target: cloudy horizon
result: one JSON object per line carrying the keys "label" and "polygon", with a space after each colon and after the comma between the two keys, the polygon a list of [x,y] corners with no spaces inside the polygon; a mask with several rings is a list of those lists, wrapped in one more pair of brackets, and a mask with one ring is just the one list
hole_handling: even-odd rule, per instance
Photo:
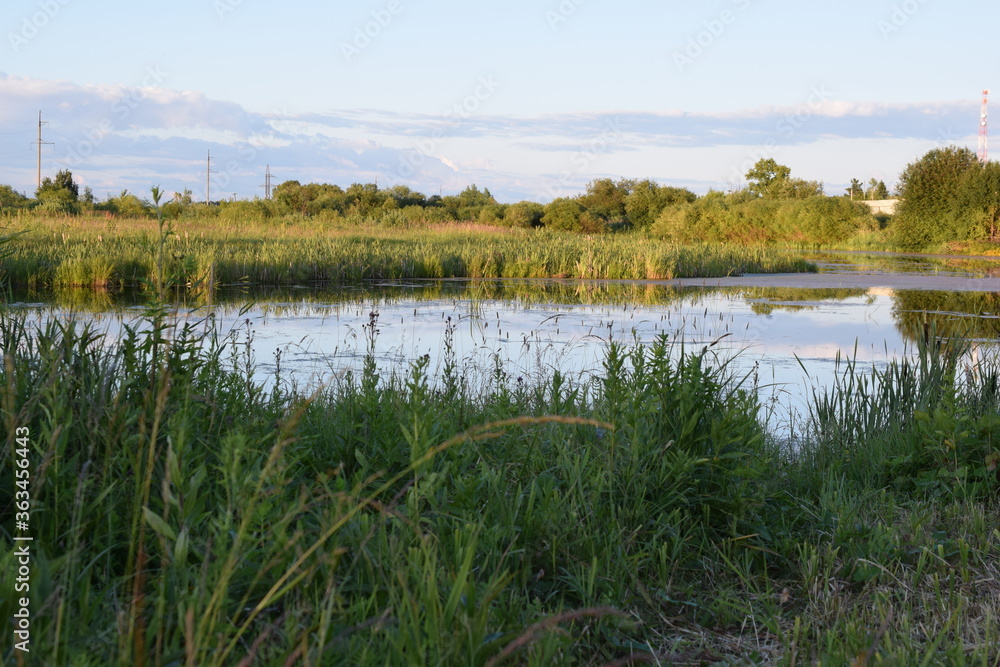
{"label": "cloudy horizon", "polygon": [[[821,56],[820,43],[807,51],[810,68],[793,59],[778,67],[770,56],[749,65],[757,77],[774,79],[770,87],[751,84],[735,56],[750,47],[769,53],[755,36],[772,35],[779,53],[790,53],[800,37],[786,30],[795,23],[791,3],[722,0],[697,8],[627,2],[619,11],[595,1],[513,2],[505,14],[491,2],[477,11],[446,0],[436,4],[440,11],[422,10],[403,1],[361,2],[341,16],[315,6],[335,37],[314,44],[259,29],[268,15],[248,0],[183,1],[182,6],[207,20],[193,35],[213,34],[214,52],[236,64],[266,39],[314,54],[296,73],[272,80],[264,91],[247,83],[247,73],[270,68],[248,59],[243,69],[215,64],[226,80],[205,79],[187,52],[158,35],[143,41],[131,36],[118,47],[133,56],[123,64],[107,46],[82,45],[90,34],[74,28],[95,20],[70,0],[13,2],[1,11],[9,55],[0,66],[0,182],[31,195],[35,186],[38,112],[43,118],[43,176],[66,167],[101,199],[125,189],[142,196],[154,185],[204,198],[207,153],[212,152],[212,199],[263,196],[264,170],[268,165],[275,181],[404,184],[427,194],[454,193],[473,183],[505,202],[575,195],[595,178],[649,178],[700,193],[737,188],[755,160],[769,156],[790,167],[794,176],[823,182],[828,195],[842,194],[852,178],[884,180],[891,188],[903,168],[933,147],[951,144],[976,148],[981,84],[964,81],[960,94],[954,78],[987,79],[990,67],[906,88],[922,63],[879,65],[885,82],[873,88],[864,72],[843,79],[838,65],[852,66],[854,55]],[[958,2],[949,10],[925,1],[845,4],[866,14],[851,42],[868,59],[876,51],[917,57],[938,22],[959,20],[972,3]],[[640,30],[633,53],[609,32],[601,55],[587,47],[602,22],[616,19],[639,31],[626,10],[637,8],[670,19],[671,35],[660,43]],[[436,42],[414,52],[414,40],[441,28],[433,19],[448,15],[470,62],[441,61]],[[489,35],[477,49],[464,33],[490,16],[516,31],[518,52],[509,54]],[[119,12],[104,30],[122,30],[145,13],[115,0]],[[570,55],[577,67],[556,66],[554,78],[538,72],[539,63]],[[634,69],[655,48],[656,61],[639,72]],[[576,70],[589,65],[596,68],[588,78]],[[409,61],[437,62],[432,71]],[[819,31],[817,43],[838,38]],[[417,90],[412,79],[418,74],[426,79]],[[74,46],[84,55],[67,61]],[[294,76],[311,83],[294,88]],[[539,50],[531,60],[524,44]],[[721,86],[730,95],[714,99]],[[369,84],[352,88],[359,77]]]}

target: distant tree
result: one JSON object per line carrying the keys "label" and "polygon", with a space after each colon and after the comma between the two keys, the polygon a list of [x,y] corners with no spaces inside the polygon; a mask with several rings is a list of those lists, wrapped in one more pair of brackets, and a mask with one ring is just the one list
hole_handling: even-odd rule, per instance
{"label": "distant tree", "polygon": [[636,186],[636,180],[622,179],[616,182],[611,179],[604,178],[591,181],[587,186],[586,193],[579,197],[579,202],[592,214],[609,223],[620,223],[626,221],[626,200]]}
{"label": "distant tree", "polygon": [[469,186],[458,195],[458,206],[461,208],[467,208],[480,207],[497,203],[487,188],[481,191],[473,184]]}
{"label": "distant tree", "polygon": [[150,203],[139,198],[135,195],[130,193],[126,190],[122,190],[120,194],[116,197],[111,197],[99,207],[102,209],[123,217],[144,217],[149,216],[152,212],[152,207]]}
{"label": "distant tree", "polygon": [[770,197],[777,185],[789,178],[791,171],[789,167],[779,164],[772,158],[762,158],[746,173],[747,188],[751,193],[759,197]]}
{"label": "distant tree", "polygon": [[846,189],[847,197],[853,200],[859,200],[863,199],[865,194],[864,190],[864,186],[862,182],[856,178],[852,178],[850,186]]}
{"label": "distant tree", "polygon": [[918,160],[908,165],[900,175],[898,189],[902,201],[898,204],[892,230],[892,238],[898,246],[905,249],[922,249],[946,242],[966,239],[967,232],[959,221],[963,217],[955,207],[968,173],[981,167],[976,154],[968,148],[950,147],[932,149]]}
{"label": "distant tree", "polygon": [[756,197],[771,199],[802,199],[823,194],[823,185],[819,182],[800,179],[791,177],[791,171],[789,167],[779,164],[772,158],[762,158],[747,172],[746,177],[749,192]]}
{"label": "distant tree", "polygon": [[280,205],[293,212],[305,213],[305,203],[302,196],[302,184],[297,180],[288,180],[276,186],[272,194],[272,198]]}
{"label": "distant tree", "polygon": [[73,181],[72,173],[68,170],[60,170],[54,178],[45,177],[36,191],[36,197],[45,210],[63,212],[76,212],[79,193],[79,186]]}
{"label": "distant tree", "polygon": [[397,185],[385,190],[386,195],[394,201],[399,208],[404,208],[410,206],[424,206],[428,203],[425,195],[410,188],[404,185]]}
{"label": "distant tree", "polygon": [[541,224],[547,229],[570,231],[582,231],[581,217],[587,209],[578,200],[565,198],[558,198],[545,206]]}
{"label": "distant tree", "polygon": [[987,239],[993,241],[1000,241],[1000,163],[989,162],[976,168],[972,168],[964,174],[956,204],[956,229],[968,239]]}
{"label": "distant tree", "polygon": [[371,215],[381,208],[388,195],[379,189],[377,185],[372,183],[364,184],[354,183],[345,190],[345,201],[348,212],[366,216]]}
{"label": "distant tree", "polygon": [[505,212],[504,219],[504,223],[508,226],[524,228],[530,228],[539,226],[545,212],[545,207],[539,203],[527,201],[521,201],[508,207]]}
{"label": "distant tree", "polygon": [[796,178],[789,178],[774,184],[770,198],[775,199],[784,199],[801,200],[824,195],[823,183],[818,181],[812,181]]}
{"label": "distant tree", "polygon": [[22,194],[14,190],[11,186],[5,185],[0,185],[0,212],[7,210],[21,208],[28,202],[28,198]]}
{"label": "distant tree", "polygon": [[884,200],[889,198],[890,196],[888,189],[883,181],[872,178],[868,181],[867,198],[869,200]]}
{"label": "distant tree", "polygon": [[630,193],[625,200],[625,211],[629,222],[633,227],[643,229],[650,227],[658,218],[663,210],[669,206],[693,202],[697,197],[694,193],[683,188],[661,186],[649,179],[636,182]]}

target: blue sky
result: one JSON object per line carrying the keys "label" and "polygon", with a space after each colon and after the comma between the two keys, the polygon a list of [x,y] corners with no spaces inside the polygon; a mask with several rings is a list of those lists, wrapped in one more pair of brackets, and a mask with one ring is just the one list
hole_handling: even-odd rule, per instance
{"label": "blue sky", "polygon": [[999,85],[1000,62],[991,38],[1000,7],[968,0],[877,0],[818,3],[784,0],[714,0],[707,2],[576,0],[503,1],[389,0],[325,3],[308,0],[282,4],[257,0],[180,0],[167,4],[105,0],[97,5],[79,0],[8,0],[0,10],[0,181],[28,194],[34,191],[37,113],[43,111],[44,126],[43,176],[67,167],[99,197],[125,189],[144,195],[154,185],[204,198],[205,154],[213,153],[213,198],[262,196],[265,164],[277,180],[405,184],[426,193],[457,192],[472,183],[488,188],[503,202],[577,194],[593,178],[646,178],[703,191],[739,187],[752,162],[767,156],[791,167],[793,175],[824,182],[828,194],[840,194],[851,178],[879,178],[892,185],[905,165],[937,145],[976,145],[981,89]]}

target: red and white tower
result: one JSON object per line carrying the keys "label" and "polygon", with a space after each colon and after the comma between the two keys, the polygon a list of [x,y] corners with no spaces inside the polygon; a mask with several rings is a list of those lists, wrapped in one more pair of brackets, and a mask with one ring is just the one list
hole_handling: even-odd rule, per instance
{"label": "red and white tower", "polygon": [[985,164],[988,160],[988,96],[990,91],[987,89],[983,91],[983,97],[981,111],[978,151],[978,157],[981,163]]}

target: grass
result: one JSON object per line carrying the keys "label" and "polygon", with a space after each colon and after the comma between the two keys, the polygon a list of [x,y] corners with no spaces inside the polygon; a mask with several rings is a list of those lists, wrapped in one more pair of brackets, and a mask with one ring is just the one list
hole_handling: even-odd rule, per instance
{"label": "grass", "polygon": [[[261,222],[180,220],[167,236],[165,270],[178,277],[178,283],[212,285],[244,282],[272,285],[295,284],[314,281],[352,282],[365,279],[482,278],[672,279],[682,277],[707,277],[759,273],[815,271],[814,265],[774,249],[718,246],[680,247],[633,235],[582,236],[578,234],[460,225],[445,225],[406,230],[340,226],[292,217]],[[10,243],[11,254],[3,264],[9,281],[14,285],[46,288],[70,286],[133,286],[152,279],[157,270],[152,261],[160,239],[156,221],[83,218],[53,218],[25,216],[13,219],[11,230],[27,232]]]}
{"label": "grass", "polygon": [[[6,664],[143,665],[432,664],[597,664],[654,661],[670,664],[996,664],[1000,657],[1000,530],[996,529],[1000,367],[986,359],[975,374],[960,373],[961,348],[929,345],[918,358],[866,374],[846,362],[837,384],[813,399],[809,427],[794,451],[774,442],[760,421],[754,388],[739,386],[707,347],[673,354],[665,337],[646,347],[611,344],[597,379],[582,385],[556,372],[530,385],[495,368],[482,385],[470,386],[447,348],[441,377],[431,377],[424,358],[393,374],[377,371],[378,315],[364,327],[368,351],[364,369],[310,395],[292,391],[279,379],[267,390],[257,383],[240,339],[207,325],[170,325],[155,302],[147,319],[113,341],[72,322],[27,323],[18,315],[0,311],[4,356],[0,404],[9,439],[0,459],[2,496],[14,497],[13,433],[22,425],[31,433],[32,653],[1,649]],[[0,555],[3,582],[10,582],[17,563],[8,545]],[[5,583],[0,613],[10,619],[16,602]],[[1,530],[13,536],[13,515],[6,509]]]}

